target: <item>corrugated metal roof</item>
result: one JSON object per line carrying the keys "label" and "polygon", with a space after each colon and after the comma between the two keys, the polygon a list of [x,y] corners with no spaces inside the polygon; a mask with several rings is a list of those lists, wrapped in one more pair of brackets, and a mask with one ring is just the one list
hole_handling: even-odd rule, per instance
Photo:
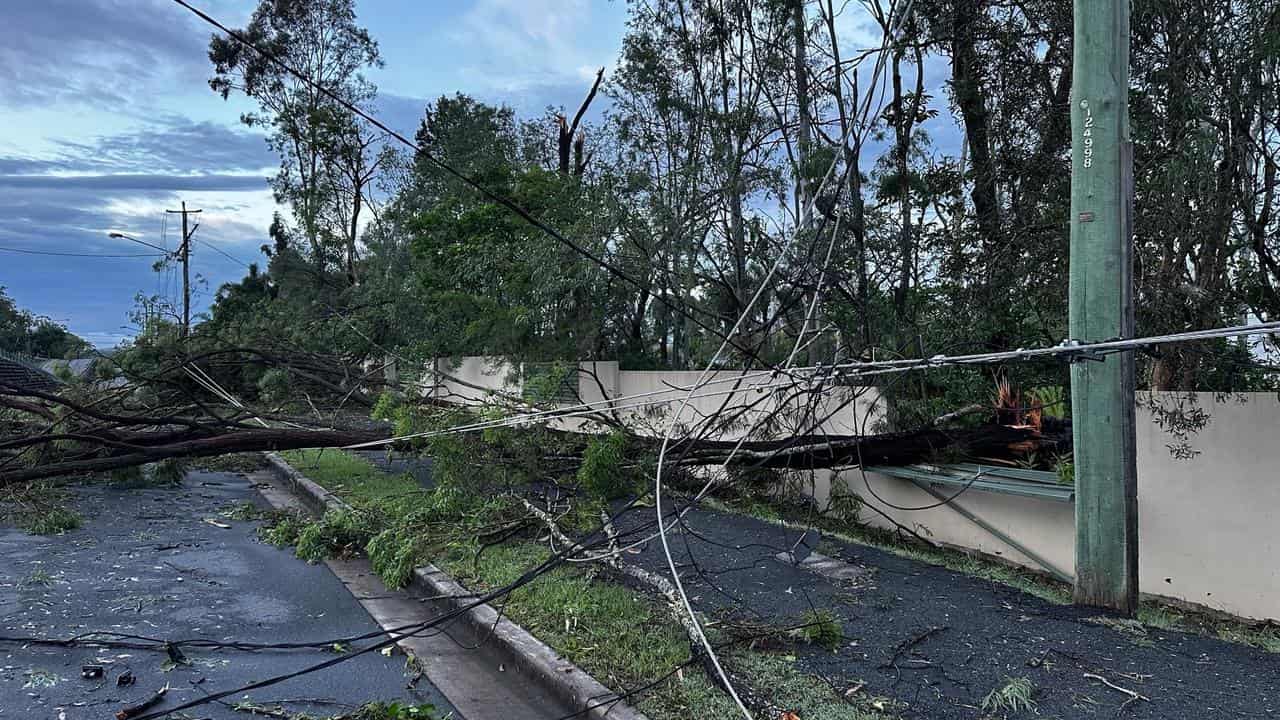
{"label": "corrugated metal roof", "polygon": [[43,371],[0,355],[0,383],[13,387],[46,392],[54,392],[62,385],[54,376]]}
{"label": "corrugated metal roof", "polygon": [[884,475],[919,483],[964,487],[991,492],[1032,497],[1062,502],[1074,502],[1074,486],[1060,483],[1057,474],[1053,472],[968,463],[939,465],[919,464],[904,466],[870,466],[865,469]]}
{"label": "corrugated metal roof", "polygon": [[58,359],[47,360],[40,363],[39,368],[53,375],[57,376],[59,369],[65,369],[74,376],[86,380],[90,375],[97,360],[96,358],[81,358],[72,360]]}

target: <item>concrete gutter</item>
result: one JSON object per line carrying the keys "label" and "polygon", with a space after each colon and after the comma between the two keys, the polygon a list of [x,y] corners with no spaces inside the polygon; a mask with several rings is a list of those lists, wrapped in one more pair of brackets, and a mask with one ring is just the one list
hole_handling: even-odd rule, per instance
{"label": "concrete gutter", "polygon": [[[572,708],[581,711],[580,717],[596,720],[649,720],[646,716],[622,700],[612,701],[618,695],[523,628],[502,616],[490,604],[481,604],[463,613],[460,618],[477,637],[485,638],[487,649],[503,662]],[[299,494],[306,504],[317,512],[348,507],[346,503],[295,469],[276,453],[265,453],[268,466],[275,475]],[[466,606],[470,592],[441,569],[429,564],[415,569],[409,588],[427,597],[439,598],[451,610]]]}

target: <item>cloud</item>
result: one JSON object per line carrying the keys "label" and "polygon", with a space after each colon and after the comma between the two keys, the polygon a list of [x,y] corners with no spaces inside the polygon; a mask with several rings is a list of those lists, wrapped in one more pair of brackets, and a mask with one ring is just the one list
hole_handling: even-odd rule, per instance
{"label": "cloud", "polygon": [[260,175],[195,175],[131,174],[122,173],[102,175],[0,175],[0,187],[34,189],[66,189],[153,192],[167,193],[196,190],[209,191],[240,191],[261,190],[267,188],[267,179]]}
{"label": "cloud", "polygon": [[[555,85],[570,81],[582,82],[581,68],[598,68],[611,63],[616,55],[618,37],[600,30],[605,17],[615,15],[619,8],[603,8],[587,0],[479,0],[462,16],[450,39],[468,50],[469,64],[458,68],[467,81],[477,86],[512,92],[542,85]],[[619,38],[623,28],[619,18],[617,30]]]}
{"label": "cloud", "polygon": [[17,107],[68,101],[122,107],[136,97],[138,89],[155,85],[161,81],[201,81],[209,68],[204,49],[209,35],[198,31],[187,12],[164,0],[40,0],[36,2],[11,2],[5,4],[5,30],[0,41],[0,103]]}
{"label": "cloud", "polygon": [[85,142],[61,141],[60,159],[67,163],[90,161],[92,167],[100,169],[127,169],[145,166],[157,172],[177,173],[208,171],[259,170],[276,165],[278,159],[267,147],[264,136],[206,121],[195,121],[179,116],[172,116],[150,123],[141,130],[107,136],[100,136]]}
{"label": "cloud", "polygon": [[16,156],[0,156],[0,175],[25,175],[51,173],[107,173],[144,171],[165,174],[210,174],[264,170],[276,166],[277,158],[268,148],[262,135],[206,121],[196,121],[180,116],[169,116],[152,120],[131,131],[107,135],[91,136],[84,140],[53,140],[51,150],[38,157]]}
{"label": "cloud", "polygon": [[372,115],[392,129],[412,140],[425,116],[425,110],[428,104],[435,101],[416,97],[412,97],[381,91],[370,110]]}
{"label": "cloud", "polygon": [[167,193],[196,190],[209,191],[238,191],[261,190],[267,188],[267,179],[260,175],[198,175],[122,174],[61,176],[57,175],[0,175],[0,188],[51,189],[66,189],[153,192]]}

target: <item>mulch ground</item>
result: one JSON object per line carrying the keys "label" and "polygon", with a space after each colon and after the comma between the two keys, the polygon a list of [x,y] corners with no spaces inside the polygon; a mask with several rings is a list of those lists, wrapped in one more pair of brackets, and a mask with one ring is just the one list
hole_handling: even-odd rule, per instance
{"label": "mulch ground", "polygon": [[[810,609],[828,609],[840,618],[847,641],[837,653],[814,649],[802,654],[802,664],[836,684],[895,699],[904,718],[982,718],[982,699],[1013,676],[1029,679],[1035,687],[1036,712],[1020,715],[1059,718],[1093,717],[1174,718],[1198,717],[1269,718],[1280,716],[1280,655],[1238,644],[1186,633],[1099,625],[1099,610],[1053,604],[1019,590],[861,545],[832,541],[841,559],[866,570],[853,581],[836,582],[774,559],[774,554],[795,544],[801,532],[745,516],[698,509],[688,516],[689,531],[677,536],[671,547],[682,576],[701,609],[774,619],[798,618]],[[652,570],[667,572],[666,561],[656,541],[631,560]],[[1123,690],[1143,696],[1137,700]]]}
{"label": "mulch ground", "polygon": [[[695,606],[710,615],[729,615],[784,624],[797,621],[809,610],[829,610],[839,618],[847,640],[836,653],[810,647],[799,652],[801,665],[836,686],[893,700],[892,709],[904,718],[1042,717],[1047,718],[1280,718],[1280,654],[1195,634],[1100,624],[1098,609],[1057,605],[1014,588],[868,547],[827,538],[823,549],[864,571],[850,581],[835,581],[773,557],[795,545],[802,532],[752,517],[700,508],[687,515],[687,528],[669,537],[674,559]],[[1034,685],[1035,710],[1009,714],[981,710],[984,697],[1011,678],[1026,678]],[[429,484],[429,462],[370,453],[365,455],[390,472],[409,472]],[[660,543],[656,539],[626,559],[653,572],[669,573]],[[654,519],[653,508],[637,508],[616,523],[620,534]]]}

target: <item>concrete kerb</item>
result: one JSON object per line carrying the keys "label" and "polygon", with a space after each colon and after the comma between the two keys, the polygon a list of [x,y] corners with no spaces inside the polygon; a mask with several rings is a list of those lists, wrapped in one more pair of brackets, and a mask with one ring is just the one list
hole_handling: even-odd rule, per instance
{"label": "concrete kerb", "polygon": [[[575,709],[582,709],[580,717],[601,720],[649,720],[646,716],[624,701],[610,702],[617,694],[518,625],[503,617],[490,604],[482,604],[465,612],[461,618],[478,637],[485,638],[490,649],[506,663]],[[265,453],[269,468],[279,479],[295,490],[309,507],[318,512],[347,507],[346,503],[301,473],[276,453]],[[433,564],[415,568],[410,588],[428,597],[441,597],[453,609],[465,606],[471,592]]]}

